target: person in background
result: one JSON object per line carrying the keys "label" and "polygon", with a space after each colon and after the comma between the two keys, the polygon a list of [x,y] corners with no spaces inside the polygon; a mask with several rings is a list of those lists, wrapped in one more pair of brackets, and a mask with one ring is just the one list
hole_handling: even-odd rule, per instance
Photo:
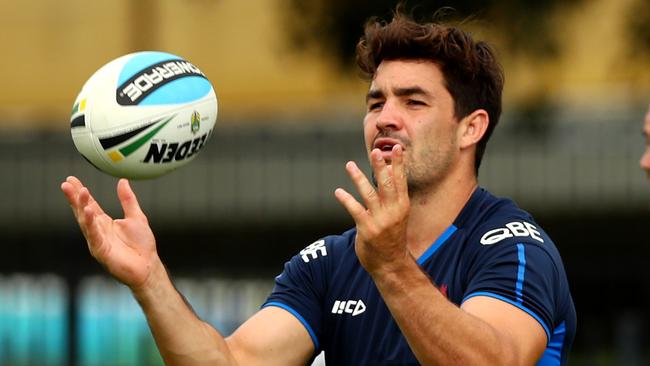
{"label": "person in background", "polygon": [[650,105],[645,115],[643,130],[643,134],[645,141],[645,150],[643,154],[640,159],[640,167],[647,173],[647,177],[650,181]]}

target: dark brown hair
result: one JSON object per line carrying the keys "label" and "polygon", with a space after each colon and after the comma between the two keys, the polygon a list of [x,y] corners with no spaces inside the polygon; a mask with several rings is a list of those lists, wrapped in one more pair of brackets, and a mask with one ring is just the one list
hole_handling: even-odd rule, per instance
{"label": "dark brown hair", "polygon": [[420,24],[398,11],[388,24],[373,18],[365,24],[365,34],[356,46],[357,63],[367,78],[373,78],[378,66],[384,60],[428,60],[438,65],[445,79],[446,87],[454,101],[455,118],[461,119],[478,109],[485,109],[489,117],[489,124],[485,133],[477,145],[475,157],[475,168],[477,173],[488,141],[499,119],[501,112],[501,100],[504,78],[502,69],[489,45],[481,41],[475,41],[470,34],[455,27],[436,22]]}

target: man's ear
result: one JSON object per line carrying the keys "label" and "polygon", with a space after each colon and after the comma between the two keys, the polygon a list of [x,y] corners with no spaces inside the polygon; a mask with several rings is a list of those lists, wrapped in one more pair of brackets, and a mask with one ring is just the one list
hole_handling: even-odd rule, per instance
{"label": "man's ear", "polygon": [[467,148],[478,143],[484,135],[487,130],[489,123],[489,114],[483,109],[478,109],[473,112],[462,119],[461,119],[458,131],[459,137],[459,148]]}

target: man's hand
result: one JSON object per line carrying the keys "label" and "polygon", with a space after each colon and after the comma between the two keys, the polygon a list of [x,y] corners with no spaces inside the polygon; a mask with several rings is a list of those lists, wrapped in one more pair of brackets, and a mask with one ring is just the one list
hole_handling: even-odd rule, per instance
{"label": "man's hand", "polygon": [[366,207],[359,202],[350,194],[339,187],[335,192],[336,197],[354,219],[357,229],[355,248],[358,257],[361,263],[370,274],[380,271],[391,271],[393,266],[399,266],[410,257],[406,240],[406,229],[410,206],[407,184],[403,164],[403,151],[401,145],[394,145],[391,154],[391,166],[386,164],[379,149],[374,149],[370,155],[371,165],[377,181],[376,189],[353,161],[346,164],[346,169],[361,197]]}
{"label": "man's hand", "polygon": [[91,195],[88,189],[75,177],[69,177],[61,185],[61,189],[69,202],[75,217],[87,242],[90,253],[99,262],[118,280],[133,289],[143,288],[154,270],[163,268],[157,254],[154,236],[148,224],[148,220],[140,208],[135,195],[126,179],[120,179],[117,186],[117,193],[124,212],[124,219],[114,219],[107,215]]}

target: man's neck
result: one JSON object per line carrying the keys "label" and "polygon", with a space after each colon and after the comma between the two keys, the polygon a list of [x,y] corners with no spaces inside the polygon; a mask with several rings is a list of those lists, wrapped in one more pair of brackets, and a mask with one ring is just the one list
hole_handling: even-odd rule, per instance
{"label": "man's neck", "polygon": [[411,253],[415,258],[419,258],[431,245],[455,220],[477,187],[477,180],[474,175],[470,177],[457,178],[452,176],[438,184],[429,191],[411,195],[410,203],[410,211],[407,232],[407,244]]}

